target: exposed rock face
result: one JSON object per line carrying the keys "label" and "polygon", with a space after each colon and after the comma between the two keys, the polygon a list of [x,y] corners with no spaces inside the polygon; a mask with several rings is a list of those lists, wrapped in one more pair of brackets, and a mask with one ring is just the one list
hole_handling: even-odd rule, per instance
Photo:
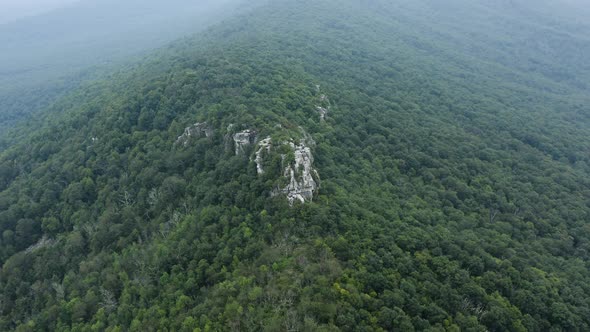
{"label": "exposed rock face", "polygon": [[[287,154],[281,154],[284,169],[282,176],[288,180],[287,186],[282,187],[277,187],[271,192],[271,196],[285,195],[291,207],[296,202],[304,203],[312,201],[314,194],[319,187],[319,177],[318,173],[313,167],[314,161],[310,146],[314,144],[313,139],[306,133],[302,129],[304,138],[297,144],[292,141],[288,141],[279,143],[280,146],[288,146],[293,153],[293,159],[288,161],[286,165],[287,158]],[[273,143],[271,137],[267,137],[257,144],[255,155],[255,161],[257,168],[257,173],[260,175],[264,174],[263,163],[265,158],[272,155],[274,149],[277,145]]]}
{"label": "exposed rock face", "polygon": [[255,160],[257,167],[257,173],[259,174],[263,174],[264,172],[262,165],[263,161],[263,154],[264,152],[269,153],[271,148],[271,138],[267,137],[258,144],[258,148],[255,154]]}
{"label": "exposed rock face", "polygon": [[286,195],[290,205],[294,205],[295,200],[304,203],[313,199],[313,195],[318,186],[314,178],[314,174],[317,178],[317,171],[312,168],[313,158],[310,148],[302,142],[296,146],[293,142],[289,143],[294,150],[295,160],[294,165],[288,165],[285,169],[284,174],[289,180],[289,184],[280,191]]}
{"label": "exposed rock face", "polygon": [[233,137],[235,148],[235,154],[238,155],[244,152],[245,151],[245,147],[256,143],[257,134],[256,131],[250,130],[249,129],[237,133],[233,135]]}
{"label": "exposed rock face", "polygon": [[26,253],[30,253],[44,248],[51,247],[56,244],[56,240],[51,239],[46,235],[44,235],[37,243],[31,246],[25,250]]}
{"label": "exposed rock face", "polygon": [[320,120],[325,120],[325,118],[327,115],[329,111],[328,109],[317,105],[316,110],[320,115]]}
{"label": "exposed rock face", "polygon": [[[331,106],[330,107],[330,102],[328,98],[325,94],[321,94],[318,98],[319,105],[316,105],[316,111],[319,113],[320,117],[320,121],[324,121],[330,110]],[[320,91],[318,85],[318,92]]]}
{"label": "exposed rock face", "polygon": [[273,192],[273,195],[282,194],[286,195],[290,205],[292,205],[297,201],[304,203],[312,200],[315,192],[318,188],[318,182],[315,180],[319,178],[317,171],[313,167],[313,157],[310,149],[302,139],[299,145],[295,145],[292,141],[288,143],[293,150],[295,159],[294,162],[286,166],[283,176],[287,178],[289,182],[287,186],[283,188],[279,188]]}
{"label": "exposed rock face", "polygon": [[192,138],[211,137],[214,133],[213,131],[206,122],[201,123],[196,123],[189,127],[185,128],[184,133],[176,139],[175,145],[180,145],[184,147],[188,146]]}

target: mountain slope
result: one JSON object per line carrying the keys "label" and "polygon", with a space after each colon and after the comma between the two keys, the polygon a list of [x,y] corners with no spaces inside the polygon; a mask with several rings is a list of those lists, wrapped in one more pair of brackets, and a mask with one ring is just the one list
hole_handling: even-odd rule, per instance
{"label": "mountain slope", "polygon": [[[22,138],[0,154],[1,306],[0,329],[5,330],[364,330],[422,330],[511,331],[584,330],[590,327],[588,252],[590,248],[588,150],[587,80],[578,56],[558,65],[549,55],[535,54],[537,61],[567,68],[562,75],[533,71],[524,64],[530,57],[503,57],[525,51],[512,44],[497,48],[501,32],[484,38],[457,31],[451,5],[441,12],[436,2],[328,1],[275,1],[153,55],[143,63],[72,93],[48,110],[42,130],[22,128]],[[285,169],[299,174],[297,153],[288,143],[308,145],[318,174],[312,198],[291,204],[279,190],[289,184]],[[463,7],[466,13],[478,13],[483,28],[503,20],[540,25],[544,20],[497,16],[497,9],[478,2]],[[271,137],[272,147],[262,154],[264,173],[258,174],[257,154],[265,137]],[[236,146],[235,135],[246,131],[255,132],[259,141]],[[566,41],[588,47],[583,37],[566,37]],[[463,50],[457,45],[479,45],[480,50]],[[323,121],[317,107],[328,110]],[[438,18],[425,26],[431,14]]]}

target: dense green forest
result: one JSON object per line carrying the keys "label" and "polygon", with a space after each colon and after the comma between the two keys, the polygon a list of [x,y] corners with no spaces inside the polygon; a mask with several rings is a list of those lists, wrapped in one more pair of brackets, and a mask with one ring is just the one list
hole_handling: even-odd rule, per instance
{"label": "dense green forest", "polygon": [[[182,39],[136,63],[88,82],[58,100],[34,119],[16,126],[0,143],[0,330],[28,331],[590,331],[590,94],[590,24],[572,1],[556,8],[549,1],[487,1],[268,0],[191,38]],[[284,166],[302,169],[287,142],[305,142],[313,154],[314,198],[292,204],[276,189],[285,186]],[[231,137],[240,132],[255,132],[259,142],[234,149]],[[266,137],[277,143],[266,151],[260,140]],[[264,157],[264,173],[258,170],[258,153]]]}

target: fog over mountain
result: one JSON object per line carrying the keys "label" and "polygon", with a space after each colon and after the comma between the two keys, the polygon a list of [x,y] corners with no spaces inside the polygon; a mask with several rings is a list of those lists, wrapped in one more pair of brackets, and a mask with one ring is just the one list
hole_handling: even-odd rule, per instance
{"label": "fog over mountain", "polygon": [[55,9],[35,16],[27,16],[0,26],[0,127],[27,114],[32,114],[41,107],[47,106],[53,96],[76,84],[84,76],[91,75],[109,65],[160,47],[171,41],[193,34],[230,15],[240,7],[241,0],[201,1],[183,0],[160,1],[156,0],[125,0],[86,0],[80,1],[45,2],[30,1],[22,3],[10,1],[3,4],[16,13],[21,13],[26,9],[33,11],[51,8]]}
{"label": "fog over mountain", "polygon": [[0,24],[18,20],[24,17],[33,16],[37,15],[66,6],[82,0],[0,0]]}

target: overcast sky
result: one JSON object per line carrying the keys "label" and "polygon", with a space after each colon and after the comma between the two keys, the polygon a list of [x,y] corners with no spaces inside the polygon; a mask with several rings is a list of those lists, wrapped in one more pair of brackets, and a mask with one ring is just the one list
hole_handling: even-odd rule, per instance
{"label": "overcast sky", "polygon": [[23,17],[35,15],[76,2],[81,0],[0,0],[0,23],[4,23],[16,20]]}

